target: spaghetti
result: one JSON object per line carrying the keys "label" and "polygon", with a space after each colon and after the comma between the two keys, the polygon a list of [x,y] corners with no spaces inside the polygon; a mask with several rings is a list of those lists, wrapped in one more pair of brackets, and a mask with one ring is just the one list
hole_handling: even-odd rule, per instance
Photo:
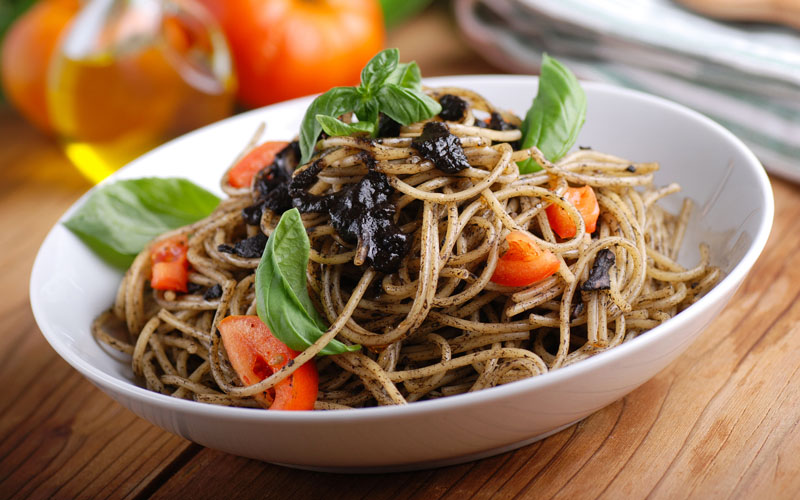
{"label": "spaghetti", "polygon": [[[317,197],[340,192],[374,171],[384,175],[393,190],[394,221],[409,238],[408,250],[394,271],[381,272],[365,263],[365,246],[346,241],[332,225],[329,213],[305,212],[302,217],[311,245],[307,284],[318,309],[331,325],[324,335],[289,364],[257,384],[244,387],[228,361],[215,327],[228,315],[256,314],[254,271],[260,261],[219,250],[260,233],[270,236],[281,216],[266,208],[256,226],[245,221],[241,212],[256,201],[253,189],[232,188],[223,176],[223,189],[229,195],[207,219],[175,232],[189,235],[190,292],[185,294],[150,290],[148,250],[141,253],[123,278],[113,308],[96,319],[92,329],[97,339],[131,356],[133,370],[147,388],[165,394],[214,404],[258,406],[253,397],[272,387],[322,350],[331,339],[363,346],[361,351],[316,358],[321,382],[315,409],[333,409],[404,403],[479,390],[546,373],[610,349],[666,321],[698,299],[717,282],[721,271],[709,265],[709,248],[701,245],[699,265],[687,270],[676,261],[693,205],[687,198],[677,216],[667,212],[656,202],[678,191],[680,186],[653,187],[654,163],[633,163],[615,156],[581,149],[552,164],[536,148],[514,149],[520,138],[519,118],[497,110],[476,93],[454,87],[427,90],[435,100],[454,95],[467,103],[459,120],[445,122],[450,133],[457,137],[469,167],[446,174],[412,148],[412,141],[423,132],[424,122],[402,127],[396,137],[366,140],[358,137],[325,137],[318,142],[313,163],[299,166],[294,177],[314,166],[318,170],[307,192]],[[558,258],[558,273],[526,287],[503,287],[490,280],[507,246],[505,236],[512,231],[524,231]],[[592,186],[601,210],[596,230],[588,235],[580,212],[562,196],[569,186]],[[576,227],[576,235],[562,240],[552,230],[544,209],[551,204],[562,208]],[[607,290],[585,285],[601,259],[614,264],[604,270]],[[517,162],[532,158],[543,170],[520,176]],[[488,129],[488,117],[505,125]]]}

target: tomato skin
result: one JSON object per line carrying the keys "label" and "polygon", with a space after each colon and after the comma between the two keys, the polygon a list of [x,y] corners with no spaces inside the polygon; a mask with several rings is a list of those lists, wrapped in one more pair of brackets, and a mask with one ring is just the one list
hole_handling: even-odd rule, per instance
{"label": "tomato skin", "polygon": [[[257,383],[281,368],[301,353],[291,349],[273,335],[265,324],[256,316],[228,316],[220,322],[219,329],[228,357],[234,369],[245,384],[250,385]],[[318,372],[312,359],[295,370],[292,375],[275,385],[274,390],[274,400],[267,394],[256,395],[256,399],[271,410],[313,410],[318,390]]]}
{"label": "tomato skin", "polygon": [[52,133],[52,126],[47,109],[46,82],[49,62],[55,50],[59,38],[80,6],[79,0],[44,0],[36,3],[11,26],[3,40],[0,70],[0,75],[6,96],[24,117],[43,132]]}
{"label": "tomato skin", "polygon": [[150,250],[151,268],[151,288],[158,290],[168,290],[186,293],[188,289],[188,272],[189,266],[188,257],[188,241],[186,235],[179,235],[154,243]]}
{"label": "tomato skin", "polygon": [[559,270],[560,263],[554,254],[548,250],[541,248],[529,234],[521,231],[512,231],[506,237],[509,247],[508,251],[500,257],[491,281],[500,285],[516,287],[527,286],[551,276]]}
{"label": "tomato skin", "polygon": [[289,142],[281,141],[270,141],[262,144],[253,149],[231,168],[228,173],[228,182],[232,187],[241,188],[250,186],[253,178],[260,170],[273,163],[276,155],[279,152],[287,146]]}
{"label": "tomato skin", "polygon": [[235,63],[239,85],[237,97],[246,106],[257,107],[305,95],[327,91],[330,87],[355,85],[359,82],[361,69],[383,46],[385,38],[382,12],[378,0],[200,0],[219,22],[229,42]]}
{"label": "tomato skin", "polygon": [[[567,188],[563,196],[568,201],[578,210],[583,218],[587,233],[593,233],[596,229],[596,225],[600,211],[598,202],[594,191],[590,186],[586,185],[578,188],[572,187]],[[574,237],[577,232],[577,228],[565,210],[559,206],[552,204],[545,209],[548,220],[553,231],[560,237],[564,239]]]}

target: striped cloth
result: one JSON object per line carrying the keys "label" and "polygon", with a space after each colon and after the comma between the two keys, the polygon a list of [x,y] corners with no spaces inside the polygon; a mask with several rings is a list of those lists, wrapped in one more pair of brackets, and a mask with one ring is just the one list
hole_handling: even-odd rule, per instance
{"label": "striped cloth", "polygon": [[800,182],[800,33],[789,28],[717,22],[688,11],[667,0],[455,0],[456,17],[463,34],[477,50],[507,70],[525,73],[537,72],[543,50],[557,57],[582,78],[608,82],[662,96],[700,111],[725,126],[749,145],[769,171]]}

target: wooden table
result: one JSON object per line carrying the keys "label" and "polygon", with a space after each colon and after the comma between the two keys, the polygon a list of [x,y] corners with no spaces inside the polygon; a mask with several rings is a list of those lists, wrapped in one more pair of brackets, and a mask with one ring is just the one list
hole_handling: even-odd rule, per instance
{"label": "wooden table", "polygon": [[[28,298],[28,279],[35,254],[46,233],[65,209],[90,187],[61,155],[56,147],[4,107],[0,111],[0,277],[2,331],[0,343],[0,498],[155,497],[207,498],[211,497],[420,499],[489,497],[560,498],[688,498],[797,498],[800,494],[800,307],[800,230],[800,187],[773,177],[777,209],[774,230],[765,252],[733,301],[702,335],[689,353],[633,393],[562,432],[513,452],[467,464],[420,472],[378,475],[341,475],[300,471],[241,458],[202,447],[165,432],[130,413],[90,384],[51,349],[35,325]],[[393,33],[388,44],[400,47],[403,59],[417,59],[426,75],[498,72],[461,44],[446,6],[436,5],[418,19]]]}

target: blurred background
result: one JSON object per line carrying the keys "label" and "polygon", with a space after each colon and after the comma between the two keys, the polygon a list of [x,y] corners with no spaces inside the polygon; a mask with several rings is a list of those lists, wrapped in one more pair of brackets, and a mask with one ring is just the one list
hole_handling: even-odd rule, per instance
{"label": "blurred background", "polygon": [[[57,145],[88,181],[96,183],[127,162],[167,140],[240,111],[326,90],[332,86],[357,84],[362,65],[385,46],[400,47],[402,60],[419,59],[424,76],[464,73],[537,73],[543,51],[559,57],[583,79],[602,81],[650,92],[687,105],[717,120],[749,144],[770,171],[800,181],[800,1],[796,0],[367,0],[1,0],[0,9],[1,78],[3,97],[0,125],[16,127],[18,116],[36,128],[38,137]],[[3,145],[11,139],[0,135]]]}

